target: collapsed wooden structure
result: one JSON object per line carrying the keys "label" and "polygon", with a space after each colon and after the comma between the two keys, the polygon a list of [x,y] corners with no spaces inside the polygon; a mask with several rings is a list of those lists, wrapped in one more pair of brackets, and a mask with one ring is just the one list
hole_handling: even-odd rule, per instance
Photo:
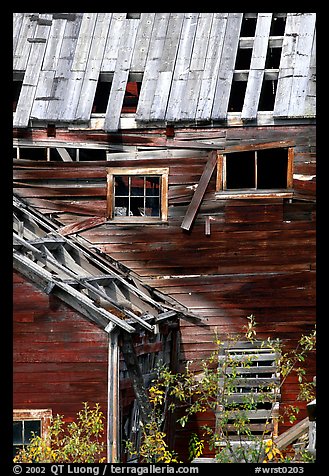
{"label": "collapsed wooden structure", "polygon": [[[138,417],[129,415],[136,396],[142,417],[147,415],[145,391],[157,362],[165,361],[174,369],[182,368],[188,360],[197,373],[201,361],[214,349],[214,332],[224,335],[241,332],[247,315],[255,314],[260,337],[280,338],[287,350],[293,348],[301,335],[311,329],[315,320],[315,207],[316,151],[315,128],[315,13],[14,13],[14,131],[14,328],[15,346],[14,408],[48,408],[74,416],[79,400],[102,401],[108,410],[108,460],[120,457],[119,441],[125,428],[130,436]],[[168,423],[170,438],[182,454],[186,454],[186,433],[214,420],[211,415],[204,415],[185,430]],[[288,403],[296,399],[297,382],[289,379],[282,390],[282,399]],[[59,397],[60,382],[65,383],[65,392]],[[67,345],[76,349],[75,355],[64,350]],[[308,366],[313,379],[314,362]],[[81,371],[73,373],[74,361]],[[27,306],[25,297],[34,296]]]}

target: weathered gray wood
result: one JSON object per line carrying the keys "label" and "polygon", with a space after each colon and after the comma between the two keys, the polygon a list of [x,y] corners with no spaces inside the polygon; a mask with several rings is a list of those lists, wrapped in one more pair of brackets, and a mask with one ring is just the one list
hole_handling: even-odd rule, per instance
{"label": "weathered gray wood", "polygon": [[85,73],[82,84],[79,99],[75,116],[80,121],[88,121],[90,118],[100,71],[106,42],[109,23],[111,19],[112,13],[98,13],[94,30]]}
{"label": "weathered gray wood", "polygon": [[243,106],[241,116],[243,120],[248,120],[255,119],[257,115],[258,105],[262,87],[266,59],[268,47],[268,42],[272,18],[272,13],[258,13],[255,35],[252,53],[250,68]]}
{"label": "weathered gray wood", "polygon": [[129,75],[130,66],[139,20],[137,19],[130,19],[125,22],[125,30],[120,45],[110,93],[105,116],[104,127],[105,131],[116,131],[119,126],[120,116]]}
{"label": "weathered gray wood", "polygon": [[[39,76],[42,64],[44,52],[47,44],[38,42],[36,43],[31,43],[31,48],[20,96],[18,100],[16,111],[14,114],[14,127],[25,127],[28,125],[32,108]],[[47,39],[49,33],[50,27],[49,25],[38,25],[34,32],[35,37]],[[41,16],[46,19],[51,19],[51,14],[45,14]]]}
{"label": "weathered gray wood", "polygon": [[185,14],[177,56],[173,74],[171,87],[169,95],[165,119],[168,121],[175,121],[180,118],[181,106],[181,102],[184,96],[186,88],[186,84],[193,47],[197,24],[197,14]]}
{"label": "weathered gray wood", "polygon": [[108,397],[107,420],[107,461],[110,463],[117,463],[119,460],[120,451],[119,442],[120,432],[119,434],[120,422],[120,418],[119,385],[120,364],[119,353],[118,332],[114,328],[109,334],[108,372]]}
{"label": "weathered gray wood", "polygon": [[55,71],[56,70],[61,51],[62,43],[64,36],[65,29],[67,21],[66,19],[53,19],[53,21],[50,29],[48,41],[46,46],[44,58],[42,68],[42,70],[47,71],[51,70]]}
{"label": "weathered gray wood", "polygon": [[119,46],[124,30],[124,24],[126,20],[126,13],[113,13],[111,22],[107,37],[107,40],[105,45],[103,57],[100,69],[103,72],[114,72],[117,58],[119,50]]}
{"label": "weathered gray wood", "polygon": [[139,23],[136,37],[135,46],[131,62],[131,72],[139,72],[144,71],[147,56],[150,43],[153,26],[154,23],[155,13],[141,13],[141,15]]}
{"label": "weathered gray wood", "polygon": [[71,69],[73,71],[85,71],[87,67],[88,57],[89,59],[89,53],[93,40],[93,35],[97,18],[97,13],[84,13],[82,19],[79,34],[77,41],[72,64]]}
{"label": "weathered gray wood", "polygon": [[33,38],[37,27],[37,22],[31,19],[32,15],[37,15],[39,14],[27,13],[22,13],[19,17],[15,16],[16,24],[15,31],[18,31],[18,21],[21,20],[21,24],[19,30],[19,36],[14,43],[15,47],[13,50],[13,70],[23,71],[26,70],[30,52],[32,44],[26,40],[29,38]]}
{"label": "weathered gray wood", "polygon": [[222,55],[225,35],[228,19],[228,13],[219,13],[214,15],[210,33],[209,44],[205,60],[205,64],[201,82],[201,84],[195,118],[197,120],[208,120],[211,118],[218,73]]}
{"label": "weathered gray wood", "polygon": [[161,60],[162,52],[164,47],[167,29],[170,17],[170,13],[156,13],[152,33],[151,41],[147,57],[143,79],[141,87],[139,100],[136,113],[136,120],[141,121],[150,120],[150,113],[155,93]]}
{"label": "weathered gray wood", "polygon": [[224,119],[226,118],[231,86],[239,39],[239,34],[241,26],[243,15],[242,13],[229,13],[227,23],[224,39],[222,54],[220,61],[216,87],[213,107],[211,115],[212,119]]}
{"label": "weathered gray wood", "polygon": [[297,48],[297,41],[300,25],[300,15],[293,13],[288,13],[287,16],[284,36],[279,68],[279,73],[276,94],[273,113],[273,117],[288,117],[288,112],[293,76],[295,60]]}
{"label": "weathered gray wood", "polygon": [[305,102],[304,116],[309,117],[314,117],[316,112],[316,33],[314,32],[313,44],[312,49],[311,58],[308,77],[308,82],[306,95]]}
{"label": "weathered gray wood", "polygon": [[16,47],[19,39],[20,37],[20,33],[23,22],[24,13],[13,13],[13,47],[12,47],[14,59],[15,57]]}
{"label": "weathered gray wood", "polygon": [[303,433],[307,432],[309,425],[309,418],[307,417],[302,420],[274,439],[274,443],[279,450],[281,450],[285,448],[299,438]]}
{"label": "weathered gray wood", "polygon": [[295,117],[304,115],[305,101],[307,88],[313,41],[316,15],[315,13],[306,13],[301,16],[299,33],[297,43],[293,75],[288,113],[288,117]]}
{"label": "weathered gray wood", "polygon": [[170,31],[170,35],[167,35],[165,41],[161,57],[161,61],[159,65],[159,73],[153,100],[150,111],[150,119],[163,120],[165,116],[171,85],[174,67],[181,33],[184,16],[184,13],[171,13],[168,24],[168,31]]}
{"label": "weathered gray wood", "polygon": [[36,88],[35,97],[32,108],[31,113],[31,118],[42,119],[47,119],[47,109],[49,100],[53,100],[53,84],[55,73],[55,71],[40,71],[40,75],[38,83]]}

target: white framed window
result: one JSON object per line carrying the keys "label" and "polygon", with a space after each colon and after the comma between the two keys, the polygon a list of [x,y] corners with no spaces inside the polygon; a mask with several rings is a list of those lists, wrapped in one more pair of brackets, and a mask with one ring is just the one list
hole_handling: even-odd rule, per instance
{"label": "white framed window", "polygon": [[147,223],[168,221],[168,180],[169,168],[139,168],[107,168],[107,216],[108,220],[127,222],[145,222]]}
{"label": "white framed window", "polygon": [[46,440],[48,439],[48,432],[52,416],[52,412],[51,409],[22,409],[24,410],[16,409],[13,412],[13,456],[15,456],[19,450],[28,445],[32,437],[36,435]]}

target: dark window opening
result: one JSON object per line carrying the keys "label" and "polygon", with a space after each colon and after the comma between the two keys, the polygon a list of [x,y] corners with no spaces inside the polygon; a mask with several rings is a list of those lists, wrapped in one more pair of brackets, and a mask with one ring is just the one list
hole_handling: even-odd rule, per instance
{"label": "dark window opening", "polygon": [[281,56],[281,48],[268,48],[265,65],[265,69],[279,69],[280,62]]}
{"label": "dark window opening", "polygon": [[240,37],[254,37],[255,35],[256,26],[257,20],[257,15],[254,17],[247,17],[244,15],[242,22],[240,33]]}
{"label": "dark window opening", "polygon": [[30,443],[31,439],[34,435],[41,436],[41,420],[25,420],[21,421],[13,421],[13,456],[15,456],[19,450]]}
{"label": "dark window opening", "polygon": [[236,189],[255,188],[255,155],[254,151],[250,152],[236,153],[231,154],[226,157],[226,189]]}
{"label": "dark window opening", "polygon": [[257,151],[257,188],[262,189],[280,189],[287,188],[287,178],[288,156],[287,149],[281,148],[283,149],[270,149]]}
{"label": "dark window opening", "polygon": [[81,149],[83,148],[79,149],[79,161],[102,161],[106,160],[106,150],[104,149]]}
{"label": "dark window opening", "polygon": [[27,148],[20,147],[19,154],[20,159],[29,160],[47,160],[47,148],[40,148],[42,147],[33,148],[25,147]]}
{"label": "dark window opening", "polygon": [[151,216],[160,218],[161,206],[160,182],[161,178],[160,176],[132,176],[128,175],[120,176],[118,175],[114,177],[114,216],[142,216],[147,217]]}
{"label": "dark window opening", "polygon": [[122,109],[122,113],[136,113],[138,102],[141,86],[141,81],[130,81],[127,83],[123,104]]}
{"label": "dark window opening", "polygon": [[129,19],[139,19],[141,17],[141,13],[127,13],[126,18]]}
{"label": "dark window opening", "polygon": [[273,111],[274,107],[275,98],[277,85],[277,80],[266,80],[266,78],[264,78],[261,91],[258,108],[258,111]]}
{"label": "dark window opening", "polygon": [[235,81],[233,80],[232,82],[230,95],[228,107],[228,112],[241,112],[243,107],[244,100],[247,83],[246,81]]}
{"label": "dark window opening", "polygon": [[15,112],[17,107],[17,105],[19,98],[23,82],[23,80],[14,80],[13,85],[13,112]]}
{"label": "dark window opening", "polygon": [[276,17],[274,13],[274,15],[272,19],[270,31],[270,36],[283,36],[285,31],[286,20],[286,16],[282,16]]}
{"label": "dark window opening", "polygon": [[108,81],[103,81],[99,80],[97,86],[96,90],[93,104],[92,109],[92,113],[105,113],[106,111],[110,93],[112,82]]}
{"label": "dark window opening", "polygon": [[243,48],[238,50],[235,65],[235,70],[249,70],[250,68],[251,59],[252,55],[252,49],[248,48]]}

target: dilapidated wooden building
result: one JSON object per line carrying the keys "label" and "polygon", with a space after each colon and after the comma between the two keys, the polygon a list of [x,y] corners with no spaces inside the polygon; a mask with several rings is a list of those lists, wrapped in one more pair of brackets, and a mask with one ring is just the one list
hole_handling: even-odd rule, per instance
{"label": "dilapidated wooden building", "polygon": [[[145,392],[157,362],[166,362],[173,369],[183,369],[187,361],[197,373],[201,362],[214,348],[214,332],[222,336],[243,330],[247,315],[254,314],[260,338],[280,338],[286,350],[294,348],[299,338],[313,328],[315,317],[315,194],[316,164],[315,117],[315,13],[202,13],[14,13],[13,20],[14,285],[14,404],[17,426],[17,445],[22,444],[26,422],[44,421],[51,412],[73,417],[83,401],[100,402],[107,416],[108,460],[114,461],[121,457],[120,442],[125,433],[131,437],[140,416],[147,415]],[[206,414],[185,430],[170,421],[170,440],[184,457],[187,451],[187,431],[196,431],[212,417]],[[282,390],[282,401],[294,403],[297,395],[297,381],[288,378]],[[311,380],[315,374],[315,362],[307,363]],[[298,417],[307,415],[304,407]]]}

